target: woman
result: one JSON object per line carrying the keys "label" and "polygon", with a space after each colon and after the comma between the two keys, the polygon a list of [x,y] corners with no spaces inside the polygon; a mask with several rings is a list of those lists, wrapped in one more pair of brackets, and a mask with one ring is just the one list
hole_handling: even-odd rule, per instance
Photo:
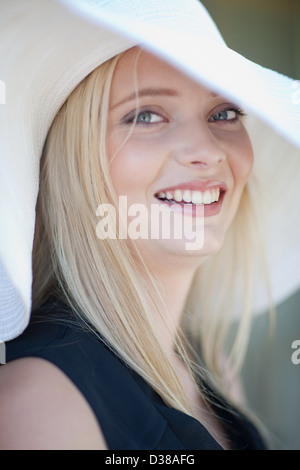
{"label": "woman", "polygon": [[[259,238],[255,219],[254,182],[251,178],[253,151],[240,104],[220,95],[218,86],[206,87],[206,80],[196,80],[132,41],[98,62],[72,92],[64,90],[66,100],[56,114],[46,139],[42,154],[33,257],[32,320],[25,333],[7,345],[8,364],[0,371],[1,428],[8,431],[0,437],[1,448],[162,449],[196,449],[265,448],[266,444],[253,424],[238,410],[243,404],[231,374],[240,361],[246,344],[249,329],[252,257]],[[230,266],[244,269],[241,326],[232,351],[233,369],[224,358],[224,344],[231,312],[235,307],[234,291],[240,287],[226,272],[234,274]],[[190,2],[189,13],[197,12],[217,35],[213,25],[197,2]],[[109,13],[99,2],[98,9],[108,22],[121,3],[112,1]],[[83,16],[48,2],[49,14],[60,8],[67,18],[72,15],[84,22]],[[137,5],[134,14],[151,17],[151,6]],[[170,3],[168,11],[170,20],[169,41],[175,39],[173,10]],[[182,19],[183,2],[177,4],[180,23],[191,25],[191,14]],[[164,4],[156,19],[155,28],[164,20]],[[145,22],[145,35],[154,35]],[[211,290],[217,286],[218,298]]]}

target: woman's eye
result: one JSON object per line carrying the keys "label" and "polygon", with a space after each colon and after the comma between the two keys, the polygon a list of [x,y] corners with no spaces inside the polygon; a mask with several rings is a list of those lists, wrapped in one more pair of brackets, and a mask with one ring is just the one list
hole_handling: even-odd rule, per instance
{"label": "woman's eye", "polygon": [[146,125],[155,124],[159,123],[164,122],[164,118],[158,114],[152,111],[145,110],[137,113],[130,113],[130,115],[126,117],[125,116],[124,122],[127,124],[131,124],[133,123],[138,124],[144,124]]}
{"label": "woman's eye", "polygon": [[245,114],[239,109],[226,109],[228,110],[224,110],[213,115],[209,120],[210,122],[221,121],[228,121],[235,122],[238,118],[238,116],[242,116]]}
{"label": "woman's eye", "polygon": [[163,121],[163,118],[157,114],[153,112],[149,111],[144,111],[142,112],[141,112],[137,115],[136,120],[137,123],[144,123],[149,124],[161,122]]}

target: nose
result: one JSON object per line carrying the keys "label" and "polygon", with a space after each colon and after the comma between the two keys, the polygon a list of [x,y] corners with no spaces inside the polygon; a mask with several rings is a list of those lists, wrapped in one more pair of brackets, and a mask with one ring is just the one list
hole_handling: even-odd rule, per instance
{"label": "nose", "polygon": [[195,118],[188,122],[182,123],[176,128],[175,144],[173,148],[173,155],[180,164],[185,166],[190,165],[208,169],[213,167],[223,162],[226,158],[226,154],[219,140],[210,128],[209,124],[204,121],[196,120]]}

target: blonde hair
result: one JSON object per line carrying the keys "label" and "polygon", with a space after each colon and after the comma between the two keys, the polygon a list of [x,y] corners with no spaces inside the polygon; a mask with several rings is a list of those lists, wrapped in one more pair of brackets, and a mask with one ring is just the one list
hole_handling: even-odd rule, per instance
{"label": "blonde hair", "polygon": [[[73,91],[57,115],[49,132],[41,164],[40,190],[37,208],[37,220],[33,260],[34,272],[33,295],[33,308],[38,308],[51,294],[56,293],[69,303],[82,322],[83,326],[88,326],[96,334],[153,387],[169,405],[187,413],[190,409],[179,381],[160,345],[152,324],[147,299],[141,292],[154,289],[159,290],[152,278],[147,284],[138,274],[137,264],[143,261],[134,257],[125,240],[120,239],[99,241],[96,235],[96,209],[100,204],[115,201],[114,189],[110,179],[109,165],[106,150],[106,128],[111,80],[121,54],[97,68]],[[200,344],[205,366],[218,374],[218,358],[222,350],[228,327],[228,321],[224,306],[230,311],[232,279],[223,272],[230,273],[234,276],[236,259],[248,269],[251,265],[250,255],[257,240],[254,232],[249,191],[246,187],[239,212],[233,223],[224,246],[217,255],[198,270],[189,298],[182,325],[185,334],[179,331],[176,346],[192,370],[194,366],[186,338],[196,331],[192,339],[196,349]],[[245,274],[246,286],[245,307],[233,356],[240,358],[248,336],[252,272]],[[212,288],[217,281],[220,286],[220,295],[216,301],[212,293]],[[246,236],[247,246],[241,243]],[[228,266],[229,259],[233,266]]]}

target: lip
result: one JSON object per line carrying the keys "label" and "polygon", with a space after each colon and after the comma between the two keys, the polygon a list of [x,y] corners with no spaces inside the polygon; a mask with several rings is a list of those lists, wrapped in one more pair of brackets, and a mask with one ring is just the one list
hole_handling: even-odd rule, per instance
{"label": "lip", "polygon": [[[199,213],[197,211],[197,207],[202,207],[205,211],[200,211],[201,215],[205,217],[210,217],[219,214],[221,210],[227,188],[227,186],[224,182],[216,180],[211,180],[201,181],[197,180],[179,184],[173,186],[165,187],[156,192],[154,196],[160,203],[168,206],[174,210],[184,210],[184,214],[188,214],[197,217]],[[195,205],[197,204],[179,202],[175,203],[167,200],[158,199],[157,194],[161,192],[173,192],[177,189],[183,190],[198,191],[205,192],[205,190],[212,189],[217,189],[220,188],[220,196],[218,201],[210,204],[203,204]]]}

